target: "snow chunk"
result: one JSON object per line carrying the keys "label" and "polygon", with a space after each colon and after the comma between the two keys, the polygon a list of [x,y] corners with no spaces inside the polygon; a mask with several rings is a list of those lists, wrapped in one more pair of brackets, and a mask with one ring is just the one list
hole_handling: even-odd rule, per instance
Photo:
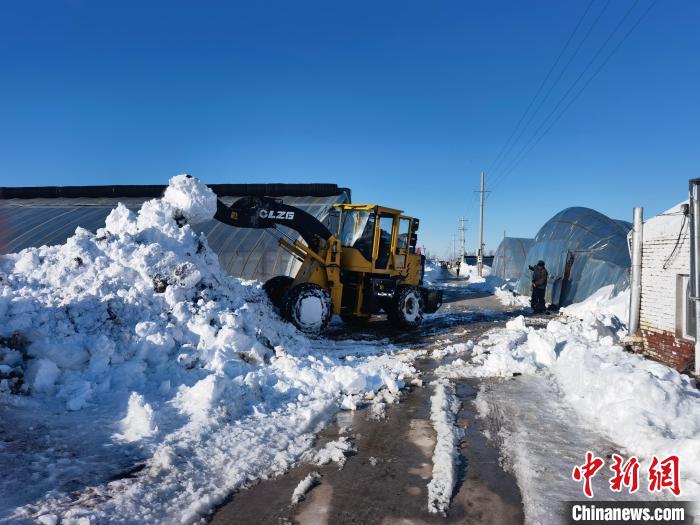
{"label": "snow chunk", "polygon": [[130,396],[128,403],[128,411],[126,416],[121,422],[122,433],[115,436],[119,439],[129,442],[134,442],[153,435],[158,430],[154,423],[154,412],[150,405],[146,403],[142,395],[134,392]]}
{"label": "snow chunk", "polygon": [[435,388],[435,392],[431,398],[431,420],[437,435],[436,443],[433,455],[433,467],[432,478],[428,485],[428,510],[432,513],[440,513],[444,515],[449,507],[456,480],[456,465],[459,455],[458,446],[463,435],[463,430],[455,426],[457,414],[461,405],[455,394],[452,384],[444,380],[438,380]]}
{"label": "snow chunk", "polygon": [[157,476],[169,470],[174,466],[175,458],[175,453],[173,449],[170,445],[165,445],[158,448],[149,462],[149,471],[152,476]]}
{"label": "snow chunk", "polygon": [[195,178],[185,175],[179,175],[170,179],[169,184],[164,193],[163,200],[173,206],[189,223],[194,225],[211,220],[216,212],[217,206],[217,198],[213,191],[206,185]]}
{"label": "snow chunk", "polygon": [[124,205],[122,203],[118,203],[117,207],[110,212],[105,221],[105,229],[109,232],[117,236],[124,235],[135,235],[137,231],[136,215]]}
{"label": "snow chunk", "polygon": [[42,525],[57,525],[58,523],[58,517],[54,514],[45,514],[43,515],[38,517],[37,521]]}
{"label": "snow chunk", "polygon": [[291,500],[292,505],[296,505],[305,498],[305,496],[312,488],[320,483],[321,475],[317,472],[312,472],[304,478],[297,486],[293,492]]}
{"label": "snow chunk", "polygon": [[55,383],[60,373],[59,369],[55,363],[49,359],[40,358],[31,361],[27,368],[27,372],[26,377],[32,391],[42,393],[49,393],[53,391]]}
{"label": "snow chunk", "polygon": [[337,440],[327,443],[324,448],[314,451],[310,451],[305,454],[304,458],[306,462],[321,466],[325,465],[331,462],[335,462],[342,469],[347,459],[347,455],[357,450],[345,435]]}
{"label": "snow chunk", "polygon": [[343,399],[341,404],[341,408],[344,410],[348,410],[353,411],[357,409],[357,405],[355,401],[352,396],[348,395],[346,395]]}

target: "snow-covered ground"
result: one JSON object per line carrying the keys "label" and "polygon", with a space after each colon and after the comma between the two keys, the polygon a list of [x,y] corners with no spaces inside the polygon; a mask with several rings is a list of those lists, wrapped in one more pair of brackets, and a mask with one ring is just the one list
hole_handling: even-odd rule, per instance
{"label": "snow-covered ground", "polygon": [[99,522],[191,522],[200,519],[236,488],[282,473],[312,449],[315,435],[342,406],[351,406],[385,389],[393,396],[414,373],[410,356],[391,346],[350,341],[334,342],[309,339],[279,318],[256,283],[248,283],[226,276],[203,236],[197,235],[196,224],[212,217],[217,203],[214,194],[196,179],[180,176],[173,178],[163,198],[147,201],[136,214],[120,204],[95,234],[80,228],[64,245],[31,249],[0,257],[0,435],[0,520],[72,523],[86,517]]}
{"label": "snow-covered ground", "polygon": [[[502,442],[505,461],[515,473],[522,491],[527,521],[547,523],[557,514],[559,502],[582,497],[581,486],[571,479],[572,467],[583,462],[585,452],[590,449],[604,458],[612,452],[622,451],[624,457],[636,456],[640,462],[640,492],[623,498],[657,499],[670,497],[668,493],[649,493],[643,478],[654,455],[663,458],[675,454],[680,456],[682,499],[700,500],[700,393],[691,379],[666,366],[625,351],[620,342],[626,334],[624,323],[629,296],[625,293],[611,298],[612,287],[606,287],[584,302],[564,309],[562,316],[550,321],[544,329],[527,327],[523,316],[510,321],[505,328],[492,331],[473,348],[468,357],[438,368],[438,375],[448,378],[476,377],[483,378],[504,378],[501,382],[485,381],[476,401],[481,413],[494,430],[493,438]],[[609,478],[608,467],[594,486],[600,496],[616,499],[602,481]],[[515,380],[505,379],[523,374]]]}

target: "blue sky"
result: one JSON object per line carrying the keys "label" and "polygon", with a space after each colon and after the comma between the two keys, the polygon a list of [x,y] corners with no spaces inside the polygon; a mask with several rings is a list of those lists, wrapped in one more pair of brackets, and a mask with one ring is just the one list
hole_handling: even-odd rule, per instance
{"label": "blue sky", "polygon": [[[53,0],[41,2],[7,1],[0,3],[0,186],[37,185],[163,183],[173,174],[189,172],[208,182],[332,182],[353,188],[353,199],[399,207],[422,219],[421,244],[444,254],[461,214],[469,218],[468,245],[473,250],[478,216],[474,195],[480,170],[488,170],[590,1],[372,2],[102,2]],[[505,178],[506,169],[487,173],[487,184],[502,179],[488,198],[486,212],[486,249],[495,249],[504,231],[513,236],[532,236],[546,219],[566,206],[590,206],[616,218],[630,218],[633,205],[644,206],[648,217],[684,199],[689,178],[699,176],[700,154],[700,2],[672,0],[657,3],[556,124]],[[629,9],[633,11],[601,57],[605,57],[651,2],[647,0],[594,0],[568,50],[571,54],[601,11],[600,18],[512,152],[513,159]]]}

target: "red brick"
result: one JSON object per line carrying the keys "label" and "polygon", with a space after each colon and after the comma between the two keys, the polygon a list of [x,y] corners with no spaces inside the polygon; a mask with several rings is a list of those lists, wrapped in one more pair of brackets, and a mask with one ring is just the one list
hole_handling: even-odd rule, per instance
{"label": "red brick", "polygon": [[674,333],[666,332],[651,331],[642,329],[641,332],[644,342],[644,353],[653,359],[664,363],[680,371],[684,369],[693,361],[694,355],[694,343],[689,341],[677,338]]}

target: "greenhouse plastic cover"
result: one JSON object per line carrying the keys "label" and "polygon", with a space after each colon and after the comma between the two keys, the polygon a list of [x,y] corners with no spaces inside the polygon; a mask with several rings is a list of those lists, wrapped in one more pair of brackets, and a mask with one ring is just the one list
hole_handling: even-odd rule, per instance
{"label": "greenhouse plastic cover", "polygon": [[527,255],[530,246],[534,243],[534,239],[526,238],[508,237],[504,237],[497,249],[492,264],[492,273],[504,280],[519,280],[522,274],[522,269],[526,267]]}
{"label": "greenhouse plastic cover", "polygon": [[[566,208],[554,216],[541,227],[527,253],[527,259],[523,264],[517,287],[518,293],[530,295],[531,274],[527,265],[535,265],[539,259],[545,261],[549,274],[546,296],[547,302],[563,306],[582,301],[604,286],[613,284],[618,291],[629,285],[630,256],[627,236],[632,226],[629,222],[612,219],[592,209],[581,207]],[[568,259],[571,265],[568,280],[563,282]]]}
{"label": "greenhouse plastic cover", "polygon": [[[142,203],[157,194],[162,195],[163,186],[118,186],[118,197],[106,196],[105,190],[91,191],[94,187],[57,188],[31,188],[32,192],[17,192],[22,188],[0,188],[0,254],[17,252],[27,247],[61,244],[80,227],[93,231],[104,226],[106,216],[120,202],[132,209],[138,209]],[[299,262],[277,244],[282,231],[294,240],[300,237],[297,232],[281,227],[277,230],[270,230],[237,228],[212,220],[196,227],[206,234],[210,246],[218,255],[222,267],[233,276],[264,281],[276,275],[292,275],[298,267]],[[211,186],[228,206],[241,195],[223,196],[216,190],[251,194],[288,192],[294,195],[270,195],[280,198],[287,204],[303,209],[324,222],[334,203],[350,202],[350,191],[333,185],[296,184],[292,185],[218,185]]]}

